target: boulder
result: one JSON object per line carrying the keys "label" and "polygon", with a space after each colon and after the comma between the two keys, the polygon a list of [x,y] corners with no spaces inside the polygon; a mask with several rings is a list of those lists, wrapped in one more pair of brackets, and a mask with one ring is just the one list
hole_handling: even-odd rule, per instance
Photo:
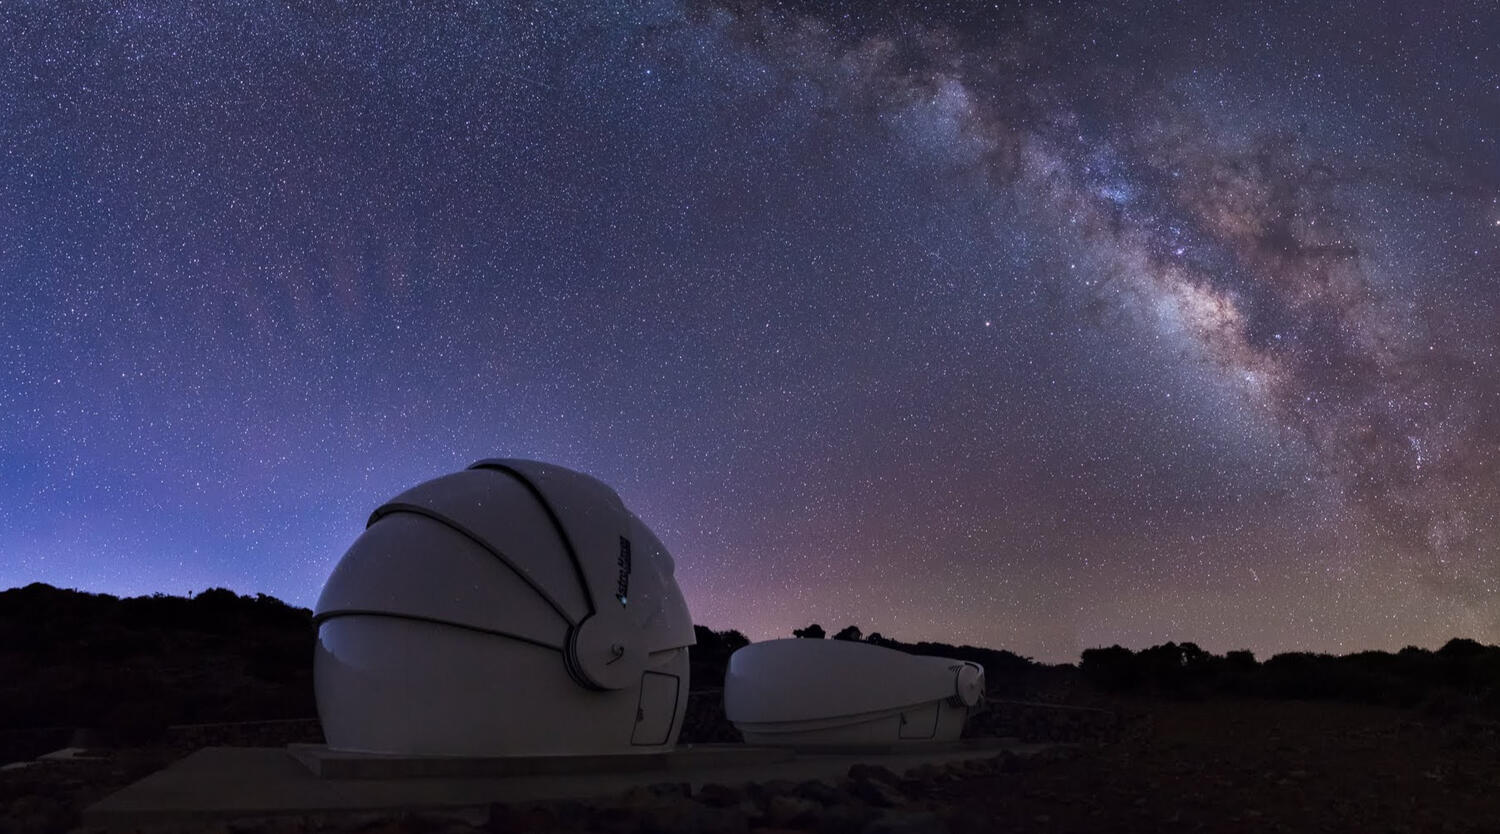
{"label": "boulder", "polygon": [[814,801],[796,796],[783,795],[771,797],[767,805],[766,812],[767,819],[772,825],[781,826],[809,825],[817,820],[824,806]]}
{"label": "boulder", "polygon": [[937,814],[922,812],[920,813],[887,813],[875,818],[864,828],[862,834],[951,834],[948,826]]}
{"label": "boulder", "polygon": [[848,772],[848,778],[857,781],[877,781],[892,785],[896,784],[900,781],[900,777],[888,768],[878,765],[856,764],[851,766]]}

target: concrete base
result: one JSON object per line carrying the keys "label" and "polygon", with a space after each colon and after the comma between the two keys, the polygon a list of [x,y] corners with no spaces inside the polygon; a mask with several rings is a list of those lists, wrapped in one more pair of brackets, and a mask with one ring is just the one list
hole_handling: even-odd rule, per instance
{"label": "concrete base", "polygon": [[733,744],[686,745],[670,751],[629,754],[574,756],[449,757],[415,757],[331,750],[325,745],[294,744],[287,747],[291,756],[321,778],[330,779],[452,778],[514,777],[529,775],[612,773],[678,772],[718,767],[763,765],[791,760],[795,754],[789,750]]}
{"label": "concrete base", "polygon": [[1046,745],[1022,745],[1006,739],[911,748],[904,746],[892,752],[802,752],[737,745],[685,746],[669,753],[578,758],[565,767],[559,760],[426,759],[335,753],[318,746],[296,746],[291,749],[206,747],[83,810],[84,826],[127,829],[202,820],[274,816],[322,816],[395,812],[482,812],[492,803],[606,797],[640,786],[664,782],[740,784],[751,781],[837,779],[856,763],[881,765],[899,773],[918,765],[992,756],[1005,748],[1024,755]]}

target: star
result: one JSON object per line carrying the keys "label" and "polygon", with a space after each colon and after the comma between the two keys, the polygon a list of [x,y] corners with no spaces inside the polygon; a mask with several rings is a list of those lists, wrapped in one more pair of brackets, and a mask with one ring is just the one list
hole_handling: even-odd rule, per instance
{"label": "star", "polygon": [[45,581],[131,595],[221,585],[308,605],[372,508],[415,484],[490,457],[537,458],[593,474],[612,486],[668,546],[695,619],[765,639],[820,620],[900,637],[986,645],[1071,663],[1084,646],[1191,640],[1220,651],[1438,646],[1455,635],[1500,641],[1500,366],[1494,359],[1500,285],[1493,280],[1494,160],[1484,119],[1469,118],[1500,71],[1488,31],[1437,3],[1421,49],[1393,46],[1383,16],[1330,5],[1315,28],[1263,5],[1144,4],[1096,50],[1097,7],[1060,3],[981,18],[943,4],[661,3],[628,7],[557,3],[506,11],[440,2],[441,15],[390,5],[252,4],[241,10],[169,4],[147,16],[86,0],[76,16],[21,3],[1,27],[4,155],[0,193],[0,485],[0,586]]}

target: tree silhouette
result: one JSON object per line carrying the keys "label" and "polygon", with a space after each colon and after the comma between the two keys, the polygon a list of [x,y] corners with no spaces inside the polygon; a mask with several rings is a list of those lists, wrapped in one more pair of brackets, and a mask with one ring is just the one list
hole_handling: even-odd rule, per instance
{"label": "tree silhouette", "polygon": [[851,625],[841,630],[834,635],[833,639],[837,640],[852,641],[860,641],[862,638],[862,632],[857,626]]}
{"label": "tree silhouette", "polygon": [[1230,650],[1225,656],[1226,663],[1229,667],[1238,671],[1253,671],[1258,664],[1252,651],[1248,650]]}
{"label": "tree silhouette", "polygon": [[825,639],[826,633],[821,625],[814,623],[805,628],[793,630],[793,636],[798,638],[819,639]]}
{"label": "tree silhouette", "polygon": [[736,630],[716,631],[703,625],[694,625],[695,643],[689,654],[690,678],[694,686],[700,687],[704,685],[717,686],[722,684],[730,657],[735,651],[748,645],[749,641],[744,634]]}

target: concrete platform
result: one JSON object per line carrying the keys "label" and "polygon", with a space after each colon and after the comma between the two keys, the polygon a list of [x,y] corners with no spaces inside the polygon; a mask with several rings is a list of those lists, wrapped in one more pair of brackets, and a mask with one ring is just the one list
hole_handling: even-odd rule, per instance
{"label": "concrete platform", "polygon": [[552,772],[520,768],[496,759],[421,760],[331,753],[318,747],[270,748],[206,747],[83,810],[84,826],[127,829],[202,820],[273,816],[321,816],[386,812],[481,812],[492,803],[601,797],[619,794],[633,787],[665,782],[734,784],[775,779],[800,780],[840,778],[856,763],[878,764],[899,773],[921,764],[991,756],[1005,749],[1024,755],[1044,747],[1000,739],[871,753],[846,751],[800,752],[740,745],[687,746],[665,754],[587,757],[572,769],[546,765]]}
{"label": "concrete platform", "polygon": [[670,751],[630,754],[578,756],[436,757],[415,757],[331,750],[324,745],[295,744],[287,746],[288,753],[320,778],[331,779],[516,777],[525,775],[654,772],[679,772],[726,766],[752,766],[789,761],[795,757],[793,750],[737,744],[712,744],[683,746]]}

